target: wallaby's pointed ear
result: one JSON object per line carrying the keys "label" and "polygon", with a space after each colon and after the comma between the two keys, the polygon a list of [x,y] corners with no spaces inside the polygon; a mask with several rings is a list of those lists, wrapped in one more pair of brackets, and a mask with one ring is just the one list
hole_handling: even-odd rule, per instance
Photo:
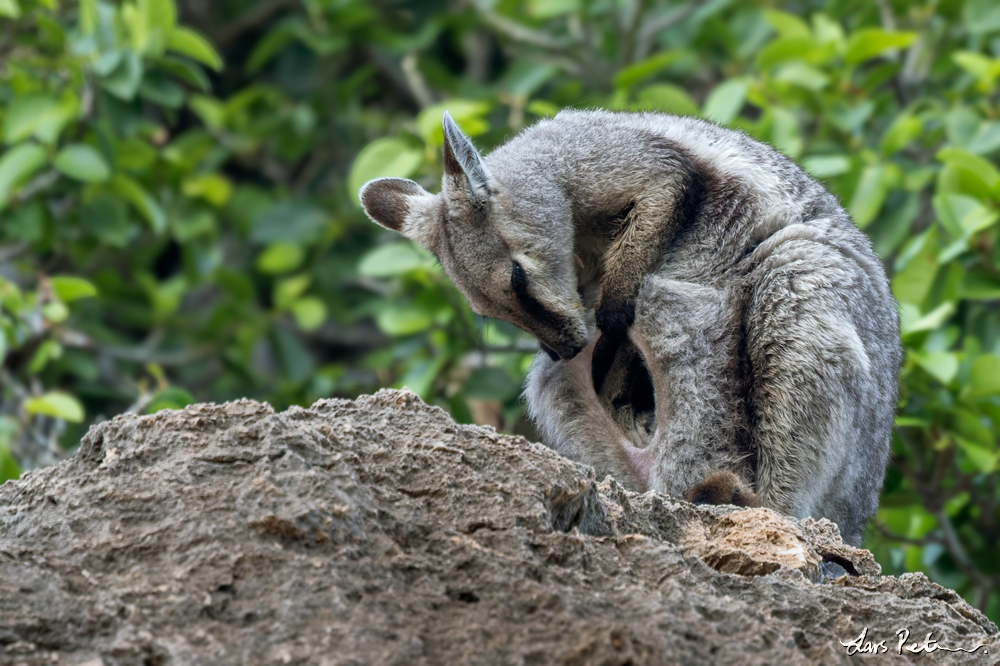
{"label": "wallaby's pointed ear", "polygon": [[411,180],[396,178],[379,178],[365,183],[360,192],[360,200],[367,215],[375,222],[387,228],[399,232],[433,252],[435,229],[439,219],[437,206],[439,198],[425,191],[421,186]]}
{"label": "wallaby's pointed ear", "polygon": [[472,193],[477,196],[482,196],[489,192],[487,173],[482,163],[481,157],[472,143],[461,131],[449,113],[445,111],[443,115],[444,147],[444,169],[446,174],[453,177],[459,177],[464,176]]}

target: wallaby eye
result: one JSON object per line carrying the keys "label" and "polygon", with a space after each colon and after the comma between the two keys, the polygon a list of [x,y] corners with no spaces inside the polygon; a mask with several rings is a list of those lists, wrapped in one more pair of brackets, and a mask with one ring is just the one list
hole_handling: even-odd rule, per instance
{"label": "wallaby eye", "polygon": [[513,261],[513,264],[511,276],[511,285],[515,295],[522,295],[527,293],[527,285],[528,281],[527,276],[522,266],[517,261]]}

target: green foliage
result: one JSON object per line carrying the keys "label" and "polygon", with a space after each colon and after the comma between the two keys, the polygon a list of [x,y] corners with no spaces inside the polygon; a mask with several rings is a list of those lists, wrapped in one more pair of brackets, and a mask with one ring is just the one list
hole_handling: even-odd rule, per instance
{"label": "green foliage", "polygon": [[509,326],[476,318],[428,254],[365,221],[355,196],[362,182],[379,176],[411,176],[433,191],[440,177],[441,115],[446,108],[485,151],[525,125],[567,106],[661,111],[701,116],[742,129],[796,159],[840,197],[886,262],[900,309],[906,353],[892,467],[868,543],[888,573],[922,569],[1000,619],[1000,492],[997,487],[1000,426],[1000,167],[1000,11],[993,0],[903,1],[807,0],[803,2],[518,0],[463,5],[343,0],[262,3],[155,0],[84,0],[63,10],[46,0],[0,0],[0,479],[54,460],[95,420],[129,409],[140,413],[244,395],[271,400],[278,408],[334,395],[352,396],[385,385],[406,385],[459,418],[524,429],[517,389],[537,344]]}

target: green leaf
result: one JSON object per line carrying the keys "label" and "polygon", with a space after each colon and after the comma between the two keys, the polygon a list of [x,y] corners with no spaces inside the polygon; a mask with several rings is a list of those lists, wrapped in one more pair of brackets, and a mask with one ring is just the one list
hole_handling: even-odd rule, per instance
{"label": "green leaf", "polygon": [[995,87],[997,78],[1000,74],[1000,59],[990,58],[979,53],[968,51],[961,51],[953,54],[952,58],[955,63],[977,78],[977,86],[980,91],[988,93]]}
{"label": "green leaf", "polygon": [[560,107],[544,100],[533,100],[527,105],[526,110],[530,113],[540,117],[552,117],[558,114]]}
{"label": "green leaf", "polygon": [[66,305],[59,301],[53,301],[42,306],[42,313],[45,319],[50,322],[56,324],[64,322],[69,317],[69,311]]}
{"label": "green leaf", "polygon": [[44,143],[53,143],[63,128],[75,114],[78,106],[74,99],[68,98],[62,101],[44,93],[16,96],[5,112],[4,133],[7,144],[17,143],[33,135]]}
{"label": "green leaf", "polygon": [[213,212],[202,208],[188,210],[177,213],[170,218],[170,229],[174,238],[182,244],[186,245],[196,238],[212,234],[217,227],[216,218]]}
{"label": "green leaf", "polygon": [[442,123],[443,114],[446,109],[467,136],[473,137],[486,132],[489,128],[489,123],[483,118],[490,110],[490,103],[463,99],[450,99],[450,100],[429,106],[418,115],[416,123],[419,134],[429,146],[438,147],[442,146],[444,141]]}
{"label": "green leaf", "polygon": [[521,381],[512,377],[509,373],[499,368],[491,367],[478,367],[473,370],[464,388],[465,395],[470,398],[475,398],[485,400],[495,400],[503,402],[517,396],[521,389]]}
{"label": "green leaf", "polygon": [[737,115],[744,105],[749,87],[745,80],[738,79],[732,79],[717,86],[707,97],[704,106],[704,116],[710,120],[723,124],[731,122]]}
{"label": "green leaf", "polygon": [[938,194],[932,200],[933,207],[941,224],[952,236],[966,241],[974,234],[995,224],[1000,217],[1000,213],[989,207],[982,205],[978,199],[963,194]]}
{"label": "green leaf", "polygon": [[7,446],[0,446],[0,484],[9,480],[15,480],[19,478],[22,472],[20,466],[15,458],[10,453]]}
{"label": "green leaf", "polygon": [[992,190],[1000,186],[1000,170],[989,161],[960,148],[948,147],[937,152],[936,159],[948,165],[958,167],[970,172],[980,179],[987,190]]}
{"label": "green leaf", "polygon": [[921,316],[918,308],[912,304],[904,303],[900,305],[901,325],[901,331],[904,336],[919,332],[935,330],[941,327],[955,312],[955,307],[953,303],[948,302],[940,305],[926,315]]}
{"label": "green leaf", "polygon": [[[35,375],[39,373],[47,366],[49,362],[61,358],[63,351],[62,347],[57,341],[50,339],[46,339],[38,348],[31,360],[28,366],[28,372]],[[56,323],[63,321],[68,314],[68,310],[64,304],[60,303],[50,303],[43,307],[43,311],[52,306],[56,306],[61,309],[64,315],[62,319],[53,319],[46,316],[49,321]]]}
{"label": "green leaf", "polygon": [[975,268],[967,271],[961,290],[961,298],[968,300],[996,300],[1000,299],[1000,280],[980,268]]}
{"label": "green leaf", "polygon": [[977,443],[970,441],[963,437],[952,435],[959,447],[965,454],[974,467],[979,471],[985,474],[991,473],[996,469],[998,456],[996,452],[989,449]]}
{"label": "green leaf", "polygon": [[256,219],[250,232],[250,240],[259,243],[283,242],[297,244],[308,244],[318,239],[329,224],[329,216],[324,210],[311,205],[298,202],[283,202],[268,209]]}
{"label": "green leaf", "polygon": [[879,55],[888,50],[907,47],[917,39],[917,32],[896,32],[873,28],[855,31],[848,39],[845,61],[850,65],[855,65]]}
{"label": "green leaf", "polygon": [[812,35],[808,26],[803,20],[796,16],[787,12],[776,10],[771,10],[765,9],[763,13],[767,23],[777,31],[781,37],[811,39]]}
{"label": "green leaf", "polygon": [[209,173],[196,176],[186,179],[182,184],[182,190],[185,195],[195,198],[202,198],[216,207],[220,207],[227,203],[232,193],[232,185],[228,179],[216,173]]}
{"label": "green leaf", "polygon": [[224,105],[218,100],[209,96],[195,95],[189,99],[188,105],[209,128],[216,130],[220,129],[224,126],[226,117]]}
{"label": "green leaf", "polygon": [[177,311],[188,288],[187,280],[181,275],[170,278],[159,283],[153,275],[146,273],[139,273],[136,277],[136,281],[146,294],[153,309],[154,318],[156,322],[163,322]]}
{"label": "green leaf", "polygon": [[305,251],[300,245],[280,242],[271,244],[257,257],[256,266],[259,271],[266,274],[276,274],[287,273],[300,267],[305,257]]}
{"label": "green leaf", "polygon": [[245,65],[247,72],[253,74],[275,57],[286,45],[296,38],[296,23],[287,22],[277,26],[261,39],[257,43],[247,60]]}
{"label": "green leaf", "polygon": [[309,296],[298,300],[291,307],[291,312],[299,327],[304,331],[312,331],[320,327],[326,319],[327,315],[327,310],[325,304],[318,298]]}
{"label": "green leaf", "polygon": [[400,305],[391,304],[378,311],[376,315],[376,323],[382,331],[391,336],[401,336],[415,334],[429,329],[434,321],[431,313],[414,306],[407,307]]}
{"label": "green leaf", "polygon": [[770,109],[771,122],[772,126],[771,141],[775,148],[786,155],[794,159],[800,155],[804,145],[797,117],[790,110],[775,106]]}
{"label": "green leaf", "polygon": [[947,410],[948,418],[947,424],[950,430],[965,438],[974,442],[980,446],[995,449],[997,445],[997,441],[990,428],[985,426],[979,414],[969,409],[960,407],[954,407]]}
{"label": "green leaf", "polygon": [[920,119],[907,115],[900,115],[890,126],[882,138],[880,145],[880,151],[885,156],[890,156],[903,149],[923,133],[923,123]]}
{"label": "green leaf", "polygon": [[373,179],[383,177],[393,177],[406,178],[414,174],[423,162],[423,151],[400,139],[386,136],[371,143],[360,152],[352,165],[348,179],[349,192],[354,194],[353,200],[360,206],[357,194],[365,183]]}
{"label": "green leaf", "polygon": [[116,248],[125,247],[128,243],[138,232],[137,225],[132,224],[129,218],[127,202],[110,192],[102,192],[93,198],[84,202],[80,209],[80,218],[82,229],[95,237],[101,242]]}
{"label": "green leaf", "polygon": [[887,193],[884,181],[885,170],[881,164],[873,164],[867,166],[863,169],[848,208],[856,225],[863,229],[873,221],[883,206]]}
{"label": "green leaf", "polygon": [[25,401],[24,407],[28,414],[42,414],[76,423],[82,422],[84,418],[84,410],[79,401],[72,395],[62,392],[51,391],[39,396],[30,398]]}
{"label": "green leaf", "polygon": [[179,25],[169,33],[167,39],[167,46],[170,50],[179,53],[204,64],[217,71],[222,69],[223,62],[221,58],[209,42],[203,37],[191,29]]}
{"label": "green leaf", "polygon": [[271,338],[275,354],[278,358],[285,375],[293,382],[301,382],[307,379],[316,367],[316,363],[310,354],[296,335],[282,326],[274,326],[271,331]]}
{"label": "green leaf", "polygon": [[130,102],[134,99],[142,82],[144,70],[142,59],[135,51],[126,50],[117,65],[110,74],[100,79],[100,85],[106,90],[119,99]]}
{"label": "green leaf", "polygon": [[528,0],[527,3],[528,14],[534,18],[539,19],[547,19],[573,12],[579,10],[581,6],[581,0]]}
{"label": "green leaf", "polygon": [[91,35],[96,31],[100,21],[98,10],[98,0],[80,0],[79,5],[79,17],[80,27],[84,35]]}
{"label": "green leaf", "polygon": [[21,10],[17,0],[0,0],[0,17],[7,17],[11,19],[18,19],[21,15]]}
{"label": "green leaf", "polygon": [[633,108],[644,110],[653,110],[683,116],[697,116],[701,110],[688,93],[679,86],[668,84],[652,84],[641,89],[637,96],[637,101]]}
{"label": "green leaf", "polygon": [[397,276],[419,268],[423,268],[433,264],[433,259],[420,253],[411,242],[396,242],[376,247],[361,258],[357,271],[363,276],[381,278]]}
{"label": "green leaf", "polygon": [[802,161],[803,167],[808,173],[816,178],[824,179],[844,174],[850,171],[851,165],[850,159],[846,156],[842,155],[827,155],[823,156],[814,156],[806,158]]}
{"label": "green leaf", "polygon": [[758,53],[756,61],[757,67],[762,70],[768,70],[777,65],[791,61],[800,61],[811,64],[821,64],[830,58],[834,52],[831,47],[818,43],[810,37],[784,37],[772,41]]}
{"label": "green leaf", "polygon": [[138,4],[128,3],[123,3],[118,11],[119,25],[125,27],[129,43],[136,52],[140,53],[162,51],[162,42],[159,49],[156,48],[152,27],[149,23],[146,13],[142,11],[143,6],[148,4],[148,0],[138,0]]}
{"label": "green leaf", "polygon": [[949,352],[942,352],[920,353],[912,352],[914,359],[918,365],[943,384],[948,384],[956,377],[959,365],[957,356],[953,353]]}
{"label": "green leaf", "polygon": [[978,357],[973,363],[971,373],[971,396],[976,397],[1000,394],[1000,356],[992,354],[985,354]]}
{"label": "green leaf", "polygon": [[46,158],[45,150],[39,146],[34,144],[23,143],[5,152],[0,158],[0,211],[5,208],[13,191],[44,165]]}
{"label": "green leaf", "polygon": [[177,12],[174,0],[140,0],[139,5],[145,16],[147,22],[152,28],[160,30],[164,34],[168,34],[175,28],[177,21]]}
{"label": "green leaf", "polygon": [[405,387],[416,393],[425,399],[430,399],[435,381],[441,376],[441,371],[448,360],[448,356],[442,354],[432,359],[419,361],[413,364],[411,368],[397,384],[400,388]]}
{"label": "green leaf", "polygon": [[50,283],[54,291],[61,301],[69,303],[82,298],[96,296],[98,292],[97,288],[90,282],[82,278],[71,276],[54,276],[50,279]]}
{"label": "green leaf", "polygon": [[179,410],[195,402],[194,397],[187,391],[178,387],[168,387],[158,392],[146,407],[144,414],[152,414],[165,409]]}
{"label": "green leaf", "polygon": [[166,55],[154,59],[157,65],[180,80],[204,92],[209,92],[211,88],[210,82],[202,67],[186,59]]}
{"label": "green leaf", "polygon": [[995,0],[968,0],[962,6],[962,19],[966,30],[973,35],[981,35],[1000,30],[1000,7]]}
{"label": "green leaf", "polygon": [[109,165],[101,154],[92,146],[85,144],[70,144],[61,149],[53,161],[54,167],[69,177],[85,182],[104,182],[110,177],[111,171]]}
{"label": "green leaf", "polygon": [[4,136],[7,143],[11,144],[24,140],[32,135],[40,119],[53,112],[58,106],[57,100],[50,95],[38,94],[16,96],[5,110],[4,119]]}
{"label": "green leaf", "polygon": [[154,71],[147,74],[143,79],[138,90],[139,95],[144,99],[164,107],[175,109],[180,108],[183,104],[186,96],[183,88],[163,74]]}
{"label": "green leaf", "polygon": [[518,61],[511,64],[504,77],[503,84],[505,90],[517,98],[526,100],[540,89],[545,83],[558,74],[558,69],[550,65],[542,65],[529,61]]}
{"label": "green leaf", "polygon": [[308,274],[300,274],[279,280],[275,283],[273,299],[278,309],[284,310],[290,308],[294,303],[305,291],[309,286],[312,280]]}
{"label": "green leaf", "polygon": [[620,89],[628,89],[654,76],[662,70],[675,64],[683,58],[683,53],[678,51],[664,51],[638,63],[629,66],[619,71],[615,79],[615,86]]}
{"label": "green leaf", "polygon": [[775,81],[783,82],[798,86],[805,89],[816,92],[823,90],[829,83],[830,77],[821,70],[801,61],[795,61],[782,66],[776,71],[773,77]]}
{"label": "green leaf", "polygon": [[875,105],[869,98],[850,106],[842,102],[837,103],[825,117],[827,121],[849,134],[858,134],[862,132],[864,125],[875,110]]}
{"label": "green leaf", "polygon": [[161,233],[165,231],[167,226],[167,220],[166,215],[158,203],[138,182],[127,176],[117,173],[110,182],[110,189],[129,202],[147,221],[156,233]]}
{"label": "green leaf", "polygon": [[930,420],[921,418],[904,416],[897,416],[895,420],[895,425],[898,427],[917,427],[926,429],[930,427],[932,423]]}

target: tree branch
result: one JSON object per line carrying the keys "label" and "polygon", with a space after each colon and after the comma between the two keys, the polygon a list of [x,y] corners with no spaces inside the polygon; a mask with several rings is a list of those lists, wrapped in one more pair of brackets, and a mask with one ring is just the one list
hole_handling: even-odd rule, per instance
{"label": "tree branch", "polygon": [[655,17],[647,17],[638,33],[632,58],[632,62],[637,62],[647,57],[653,46],[654,40],[658,33],[675,25],[689,17],[697,7],[697,2],[688,2],[670,9]]}
{"label": "tree branch", "polygon": [[418,67],[418,60],[415,52],[409,52],[402,60],[401,67],[407,83],[408,88],[413,96],[417,101],[421,108],[425,108],[431,106],[434,102],[434,97],[423,76]]}

